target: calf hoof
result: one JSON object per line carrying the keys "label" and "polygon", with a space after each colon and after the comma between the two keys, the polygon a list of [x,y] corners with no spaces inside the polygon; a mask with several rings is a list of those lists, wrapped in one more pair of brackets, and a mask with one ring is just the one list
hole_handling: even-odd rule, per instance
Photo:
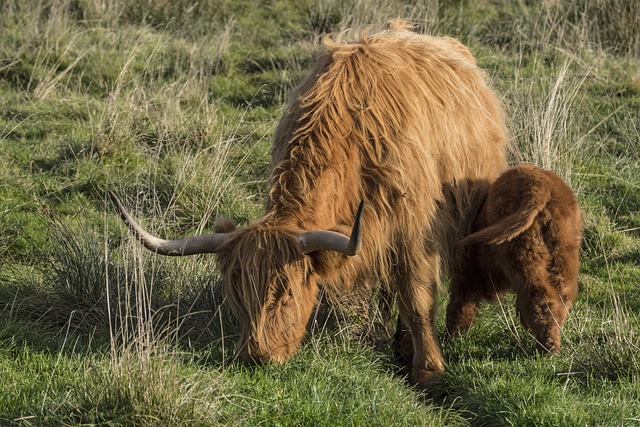
{"label": "calf hoof", "polygon": [[447,334],[450,336],[455,337],[466,333],[473,323],[477,315],[478,309],[478,304],[455,304],[451,303],[447,308],[446,323]]}
{"label": "calf hoof", "polygon": [[470,324],[465,324],[467,323],[449,321],[447,318],[447,325],[446,332],[448,336],[453,337],[457,337],[464,334],[469,330]]}

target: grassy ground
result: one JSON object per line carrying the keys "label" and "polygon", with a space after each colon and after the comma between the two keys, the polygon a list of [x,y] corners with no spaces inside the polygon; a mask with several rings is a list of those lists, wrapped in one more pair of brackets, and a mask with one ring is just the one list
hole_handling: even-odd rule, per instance
{"label": "grassy ground", "polygon": [[[640,69],[640,9],[636,1],[612,0],[446,2],[383,0],[345,4],[334,0],[175,2],[160,0],[8,0],[0,3],[0,418],[0,424],[45,425],[640,425]],[[318,34],[387,21],[398,15],[417,22],[419,31],[456,36],[471,48],[505,102],[517,159],[554,169],[573,185],[582,204],[585,226],[579,296],[564,331],[564,351],[559,357],[536,356],[532,337],[518,325],[512,303],[484,307],[478,324],[463,338],[441,343],[448,362],[446,378],[428,397],[409,389],[382,334],[362,335],[371,322],[348,307],[324,302],[315,315],[308,342],[288,364],[247,370],[233,361],[237,328],[220,295],[214,258],[205,256],[182,259],[156,258],[131,241],[105,196],[107,188],[117,191],[155,233],[174,236],[209,230],[216,215],[225,215],[242,225],[259,218],[265,194],[271,136],[289,92],[309,68]]]}

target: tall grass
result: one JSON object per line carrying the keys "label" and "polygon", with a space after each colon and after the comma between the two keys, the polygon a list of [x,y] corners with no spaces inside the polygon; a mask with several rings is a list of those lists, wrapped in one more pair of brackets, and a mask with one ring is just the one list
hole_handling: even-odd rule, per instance
{"label": "tall grass", "polygon": [[[637,163],[639,94],[638,71],[638,5],[624,0],[519,2],[365,1],[188,2],[109,0],[11,0],[0,3],[0,238],[0,363],[5,391],[0,391],[0,421],[17,424],[230,425],[368,425],[568,425],[625,424],[637,419],[640,342],[638,336],[638,197]],[[313,39],[325,33],[382,23],[398,16],[415,22],[419,32],[454,35],[470,46],[505,102],[517,161],[529,162],[558,171],[578,192],[586,222],[579,297],[563,331],[564,353],[555,359],[536,356],[533,339],[520,325],[511,302],[483,308],[477,324],[460,340],[442,339],[449,367],[444,382],[435,387],[435,399],[421,396],[406,385],[401,369],[393,363],[387,337],[376,327],[383,319],[369,294],[325,296],[312,320],[308,342],[288,364],[247,371],[233,360],[238,326],[224,305],[214,257],[164,259],[144,251],[130,236],[103,194],[113,189],[149,230],[168,237],[207,232],[215,216],[226,215],[243,225],[259,217],[265,195],[271,135],[291,88],[297,84],[313,59]]]}
{"label": "tall grass", "polygon": [[555,68],[557,74],[539,74],[540,63],[534,67],[532,71],[526,71],[527,76],[516,74],[508,95],[508,104],[511,127],[516,143],[515,160],[519,162],[528,162],[549,170],[554,170],[568,182],[572,184],[572,169],[577,157],[586,144],[579,115],[582,90],[584,82],[589,77],[589,70],[583,70],[567,61]]}

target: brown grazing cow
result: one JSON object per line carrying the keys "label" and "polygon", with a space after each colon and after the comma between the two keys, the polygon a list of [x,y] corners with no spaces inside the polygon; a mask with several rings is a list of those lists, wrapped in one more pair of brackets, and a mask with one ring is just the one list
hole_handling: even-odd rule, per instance
{"label": "brown grazing cow", "polygon": [[[318,296],[320,282],[330,290],[378,279],[398,293],[400,318],[410,332],[412,350],[412,381],[423,386],[442,375],[444,364],[434,329],[435,300],[442,270],[457,264],[460,248],[457,242],[470,232],[472,216],[484,198],[488,186],[506,166],[504,150],[508,140],[500,100],[490,88],[468,49],[452,38],[418,35],[398,20],[386,28],[326,38],[315,65],[294,94],[276,129],[272,153],[271,186],[264,215],[254,224],[237,229],[230,225],[217,228],[217,233],[173,241],[160,239],[145,232],[113,197],[130,229],[148,249],[164,255],[183,255],[208,252],[217,254],[224,292],[241,323],[241,336],[238,346],[239,359],[249,362],[285,361],[299,347]],[[360,216],[356,212],[362,199],[367,199]]]}
{"label": "brown grazing cow", "polygon": [[577,200],[571,188],[555,173],[529,165],[520,165],[504,172],[489,189],[487,198],[474,223],[474,232],[459,243],[468,246],[469,257],[461,267],[461,272],[452,283],[450,301],[447,311],[447,330],[454,335],[466,331],[474,320],[481,300],[497,301],[508,291],[516,294],[516,307],[523,325],[533,331],[539,351],[557,353],[561,347],[560,330],[578,291],[579,250],[581,238],[581,216]]}

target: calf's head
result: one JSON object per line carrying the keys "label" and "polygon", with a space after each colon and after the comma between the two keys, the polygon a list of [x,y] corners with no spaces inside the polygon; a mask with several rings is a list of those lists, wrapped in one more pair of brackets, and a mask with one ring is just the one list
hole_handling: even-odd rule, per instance
{"label": "calf's head", "polygon": [[146,248],[161,255],[176,256],[215,252],[218,256],[223,284],[223,293],[241,322],[241,336],[238,345],[238,356],[245,363],[283,362],[298,348],[305,334],[308,321],[317,302],[318,288],[318,277],[309,254],[319,251],[334,251],[349,256],[356,255],[361,246],[361,222],[363,203],[359,206],[350,237],[338,232],[327,230],[316,230],[297,232],[257,224],[249,227],[175,240],[164,240],[149,234],[129,214],[115,195],[110,192],[110,196],[130,230]]}

